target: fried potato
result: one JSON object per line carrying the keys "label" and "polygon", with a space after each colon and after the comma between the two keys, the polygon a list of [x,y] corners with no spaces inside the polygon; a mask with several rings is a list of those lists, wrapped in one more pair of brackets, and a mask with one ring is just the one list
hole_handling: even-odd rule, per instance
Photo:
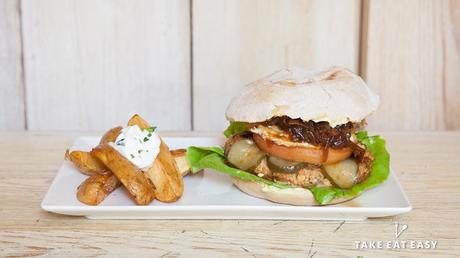
{"label": "fried potato", "polygon": [[[151,168],[146,171],[145,175],[152,181],[155,188],[155,194],[157,199],[163,202],[173,202],[177,200],[182,196],[184,188],[183,180],[175,161],[169,150],[168,146],[161,140],[160,151]],[[146,129],[151,126],[142,118],[136,114],[128,122],[128,126],[138,125],[142,129]]]}
{"label": "fried potato", "polygon": [[79,170],[82,173],[89,176],[100,174],[107,175],[111,173],[109,169],[101,162],[96,158],[92,156],[89,152],[81,151],[72,151],[66,150],[65,159],[72,162]]}
{"label": "fried potato", "polygon": [[[80,184],[77,190],[77,199],[81,202],[88,205],[97,205],[101,203],[108,195],[121,185],[121,184],[117,177],[110,172],[110,173],[106,175],[100,174],[96,174],[88,178]],[[179,168],[179,170],[182,176],[186,176],[190,169],[185,159],[186,151],[185,149],[177,149],[170,151]]]}
{"label": "fried potato", "polygon": [[133,115],[128,122],[128,126],[138,125],[140,129],[146,129],[150,127],[149,123],[147,122],[137,114]]}
{"label": "fried potato", "polygon": [[100,141],[101,145],[102,143],[115,142],[116,138],[118,137],[120,133],[123,128],[120,126],[113,128],[106,132],[102,137]]}
{"label": "fried potato", "polygon": [[113,174],[107,175],[101,175],[97,174],[88,178],[80,184],[77,190],[77,199],[81,202],[88,205],[98,205],[112,192],[120,185],[120,181]]}
{"label": "fried potato", "polygon": [[175,161],[177,166],[180,173],[183,177],[187,175],[190,171],[190,167],[187,162],[186,159],[186,149],[178,149],[174,150],[171,150],[170,152],[173,157]]}
{"label": "fried potato", "polygon": [[143,172],[127,159],[124,157],[107,143],[99,145],[91,151],[91,154],[96,157],[109,168],[112,172],[121,182],[132,196],[138,205],[148,205],[155,197],[155,191],[151,181],[145,176]]}
{"label": "fried potato", "polygon": [[175,161],[169,150],[168,146],[162,141],[160,145],[160,151],[151,168],[146,171],[145,174],[153,183],[156,189],[155,192],[157,199],[163,202],[173,202],[177,200],[182,196],[184,189],[183,180]]}

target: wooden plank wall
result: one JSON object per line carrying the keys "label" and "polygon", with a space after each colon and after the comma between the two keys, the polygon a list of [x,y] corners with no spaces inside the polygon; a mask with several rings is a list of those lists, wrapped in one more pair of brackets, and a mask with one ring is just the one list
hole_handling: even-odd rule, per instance
{"label": "wooden plank wall", "polygon": [[460,129],[460,2],[443,0],[439,1],[433,0],[372,1],[365,1],[363,10],[365,14],[363,31],[361,73],[368,83],[382,97],[382,103],[379,109],[369,121],[371,128],[391,130],[427,130]]}
{"label": "wooden plank wall", "polygon": [[46,0],[44,1],[22,1],[24,53],[24,67],[26,74],[28,129],[33,130],[103,130],[117,124],[124,123],[132,113],[138,112],[164,130],[191,130],[190,66],[190,35],[189,2],[180,0],[168,1],[152,1],[146,0],[136,1]]}
{"label": "wooden plank wall", "polygon": [[198,130],[221,130],[226,127],[225,109],[232,96],[236,94],[241,87],[250,82],[256,80],[277,70],[293,66],[302,66],[311,68],[322,66],[340,65],[358,71],[360,1],[282,1],[278,0],[238,1],[228,0],[224,1],[202,0],[195,0],[193,7],[193,57],[194,79],[193,84],[194,112],[194,128]]}
{"label": "wooden plank wall", "polygon": [[54,0],[35,1],[27,0],[7,0],[0,2],[0,130],[101,130],[124,121],[134,112],[139,112],[164,130],[179,130],[222,131],[226,125],[224,110],[230,98],[244,85],[275,70],[291,66],[321,67],[332,65],[341,65],[360,73],[382,98],[382,105],[369,121],[370,129],[387,130],[443,130],[460,129],[460,48],[460,1],[414,0],[389,1],[367,0],[326,1],[314,0],[223,1],[201,0],[148,1],[144,0],[128,1],[104,0],[100,1]]}
{"label": "wooden plank wall", "polygon": [[24,105],[24,85],[22,80],[21,55],[21,40],[20,17],[18,1],[13,0],[0,1],[0,130],[22,130],[25,128]]}

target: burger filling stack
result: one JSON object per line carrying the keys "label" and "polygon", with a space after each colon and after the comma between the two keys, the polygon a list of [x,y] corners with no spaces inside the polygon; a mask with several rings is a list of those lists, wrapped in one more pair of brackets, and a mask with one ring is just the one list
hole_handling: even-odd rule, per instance
{"label": "burger filling stack", "polygon": [[296,205],[321,205],[339,203],[353,198],[385,181],[389,173],[389,155],[385,148],[385,141],[378,136],[370,137],[364,129],[367,117],[377,109],[379,102],[379,97],[371,91],[359,76],[344,68],[333,67],[324,71],[315,71],[298,68],[282,70],[246,86],[231,100],[226,112],[226,116],[230,123],[224,133],[227,138],[223,147],[190,147],[186,155],[193,172],[208,168],[234,176],[234,185],[247,194],[275,202]]}

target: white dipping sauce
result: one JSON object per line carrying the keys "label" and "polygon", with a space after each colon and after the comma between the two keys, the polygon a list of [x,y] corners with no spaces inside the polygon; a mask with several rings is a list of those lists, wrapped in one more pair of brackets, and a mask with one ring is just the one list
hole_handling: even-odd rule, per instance
{"label": "white dipping sauce", "polygon": [[149,169],[152,165],[158,155],[160,151],[160,146],[161,142],[160,138],[157,133],[154,132],[154,128],[145,129],[141,129],[136,125],[123,128],[114,143],[108,143],[126,158],[139,168],[145,171]]}

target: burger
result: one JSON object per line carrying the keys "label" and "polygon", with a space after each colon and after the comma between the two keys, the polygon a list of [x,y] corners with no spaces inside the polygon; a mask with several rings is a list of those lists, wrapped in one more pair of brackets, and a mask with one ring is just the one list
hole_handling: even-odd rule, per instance
{"label": "burger", "polygon": [[365,130],[366,118],[376,110],[379,104],[379,97],[368,88],[366,84],[359,76],[344,68],[333,67],[323,71],[318,71],[296,68],[281,70],[246,86],[232,99],[226,110],[226,118],[230,123],[224,134],[227,138],[223,147],[188,147],[187,158],[193,172],[208,168],[231,175],[234,179],[235,186],[249,195],[274,202],[295,205],[322,205],[339,203],[353,198],[385,181],[389,173],[389,155],[385,148],[385,141],[378,136],[369,136]]}

